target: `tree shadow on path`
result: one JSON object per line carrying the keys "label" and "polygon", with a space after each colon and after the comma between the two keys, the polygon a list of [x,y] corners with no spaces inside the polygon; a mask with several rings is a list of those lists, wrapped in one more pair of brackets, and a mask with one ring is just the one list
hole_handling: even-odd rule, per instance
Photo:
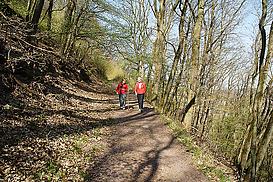
{"label": "tree shadow on path", "polygon": [[[18,153],[18,155],[6,155],[9,149],[26,142],[31,146],[34,141],[38,141],[41,139],[45,139],[49,142],[64,136],[66,136],[83,133],[98,128],[115,125],[122,122],[128,122],[135,119],[140,119],[144,117],[152,117],[153,113],[145,115],[137,114],[116,119],[117,118],[111,118],[102,119],[94,117],[88,115],[84,115],[76,110],[60,110],[44,109],[32,107],[29,107],[28,110],[14,111],[15,115],[6,115],[4,119],[8,119],[11,121],[22,120],[23,125],[17,125],[13,126],[8,123],[2,122],[0,129],[0,136],[1,134],[0,143],[0,156],[4,162],[10,163],[16,167],[19,157],[21,162],[26,162],[29,160],[27,156],[31,156],[32,155],[30,150],[23,153]],[[53,123],[47,122],[47,118],[53,115],[57,115],[65,117],[72,122],[62,123]],[[108,109],[103,109],[103,111],[113,111],[117,108],[110,108]],[[97,109],[90,109],[90,112],[97,112]],[[27,120],[27,118],[37,118],[34,120]]]}
{"label": "tree shadow on path", "polygon": [[142,171],[144,171],[146,167],[151,166],[150,173],[149,173],[144,181],[147,182],[151,181],[155,175],[157,171],[159,166],[159,162],[160,154],[165,150],[169,149],[173,143],[175,139],[176,138],[172,137],[168,144],[162,148],[157,150],[153,150],[146,152],[145,159],[146,157],[146,161],[140,164],[138,168],[135,173],[133,181],[137,181],[142,173]]}
{"label": "tree shadow on path", "polygon": [[[166,140],[162,141],[158,138],[158,134],[162,126],[163,125],[153,122],[153,120],[158,119],[158,115],[151,109],[146,108],[145,112],[129,115],[131,116],[117,118],[126,129],[119,130],[115,133],[115,137],[111,139],[112,142],[110,146],[110,150],[102,156],[97,158],[94,164],[87,171],[87,175],[84,181],[152,181],[158,170],[160,157],[163,151],[168,150],[174,144],[175,138],[171,136]],[[145,135],[144,139],[141,135]]]}

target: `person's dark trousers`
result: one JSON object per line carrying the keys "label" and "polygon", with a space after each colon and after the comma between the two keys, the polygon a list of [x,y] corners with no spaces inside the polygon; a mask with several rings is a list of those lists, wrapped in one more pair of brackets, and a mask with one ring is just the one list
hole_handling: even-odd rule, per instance
{"label": "person's dark trousers", "polygon": [[144,94],[137,94],[138,103],[139,107],[139,109],[143,110],[144,106],[143,108],[144,100]]}
{"label": "person's dark trousers", "polygon": [[120,107],[123,108],[125,107],[125,104],[126,94],[119,94],[119,97]]}

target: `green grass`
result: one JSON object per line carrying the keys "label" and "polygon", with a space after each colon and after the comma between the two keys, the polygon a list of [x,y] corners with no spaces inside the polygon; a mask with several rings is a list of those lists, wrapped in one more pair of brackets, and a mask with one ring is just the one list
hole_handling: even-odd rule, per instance
{"label": "green grass", "polygon": [[47,164],[47,171],[52,174],[56,174],[57,173],[59,169],[57,163],[53,161],[49,161]]}
{"label": "green grass", "polygon": [[102,134],[101,130],[99,129],[101,128],[95,128],[97,129],[93,129],[93,138],[97,139],[97,140],[101,138]]}
{"label": "green grass", "polygon": [[42,180],[47,179],[47,181],[57,181],[63,177],[64,175],[62,171],[60,169],[59,171],[60,167],[59,165],[58,165],[56,161],[50,160],[45,164],[44,168],[43,168],[40,170],[34,175],[37,180]]}
{"label": "green grass", "polygon": [[81,143],[80,145],[77,141],[77,143],[75,143],[72,147],[73,152],[80,154],[82,153]]}

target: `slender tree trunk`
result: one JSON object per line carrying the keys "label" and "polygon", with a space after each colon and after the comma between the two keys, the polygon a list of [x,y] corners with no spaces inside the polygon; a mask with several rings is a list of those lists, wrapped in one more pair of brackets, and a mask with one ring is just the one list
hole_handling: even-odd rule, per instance
{"label": "slender tree trunk", "polygon": [[33,9],[34,6],[36,1],[34,0],[28,0],[27,10],[26,21],[29,22],[30,21]]}
{"label": "slender tree trunk", "polygon": [[[251,161],[251,165],[249,166],[244,178],[245,181],[249,180],[253,181],[257,181],[257,172],[261,165],[270,141],[272,137],[273,126],[272,121],[272,116],[266,126],[266,130],[263,130],[257,127],[259,126],[263,126],[263,123],[268,122],[262,118],[262,109],[265,104],[265,87],[266,83],[267,75],[272,57],[272,33],[272,23],[271,25],[269,37],[269,41],[267,49],[267,55],[265,59],[266,45],[266,34],[264,26],[265,26],[265,22],[267,13],[267,0],[262,0],[262,15],[260,19],[259,26],[262,42],[259,60],[256,67],[258,71],[257,87],[252,100],[251,101],[251,120],[252,118],[251,127],[252,131],[249,132],[248,135],[252,135],[246,138],[250,140],[246,143],[251,143],[251,147],[250,156],[249,160]],[[247,168],[246,164],[241,164],[241,169]],[[249,156],[246,152],[245,156]],[[258,133],[259,129],[262,132]],[[256,77],[256,74],[253,75]],[[258,139],[261,138],[261,140]]]}
{"label": "slender tree trunk", "polygon": [[179,26],[179,42],[177,50],[175,53],[174,61],[173,62],[171,71],[167,82],[165,91],[162,98],[163,104],[162,108],[162,112],[164,112],[166,109],[166,105],[168,101],[171,90],[173,86],[173,83],[175,78],[175,74],[177,70],[177,67],[183,51],[184,44],[185,38],[185,34],[184,29],[186,10],[187,12],[188,1],[186,0],[184,3],[183,8],[181,12],[181,14]]}
{"label": "slender tree trunk", "polygon": [[[199,86],[197,96],[196,105],[200,105],[201,108],[203,100],[207,100],[207,95],[208,95],[210,91],[209,89],[205,90],[204,90],[203,86],[205,85],[209,85],[208,81],[211,73],[205,70],[214,70],[212,69],[215,65],[213,64],[215,64],[212,57],[210,56],[212,53],[213,36],[213,32],[215,25],[215,4],[214,0],[212,0],[212,4],[210,12],[210,16],[208,18],[208,31],[205,31],[204,39],[204,43],[203,54],[200,59],[201,65],[201,70],[199,73],[199,77],[198,75],[199,80],[197,81]],[[202,120],[204,115],[206,115],[206,101],[203,104],[204,106],[200,113],[201,117],[200,116],[200,121]],[[195,128],[198,129],[199,127],[198,125],[203,123],[199,122],[198,121],[199,118],[191,123],[195,123]]]}
{"label": "slender tree trunk", "polygon": [[[258,122],[260,119],[260,110],[262,102],[264,88],[265,82],[265,75],[263,69],[265,69],[265,66],[263,65],[264,61],[264,57],[266,49],[266,33],[264,28],[267,11],[267,0],[263,0],[262,3],[262,16],[260,20],[259,27],[261,33],[262,43],[262,48],[260,53],[259,64],[259,74],[258,87],[255,96],[255,101],[252,112],[253,114],[253,128],[252,135],[251,156],[251,163],[252,167],[251,172],[251,180],[253,181],[257,181],[257,153],[257,149],[258,145],[257,140],[257,132]],[[247,177],[250,174],[246,174]]]}
{"label": "slender tree trunk", "polygon": [[67,45],[64,51],[64,52],[66,55],[66,57],[69,56],[70,50],[71,50],[75,47],[74,46],[76,39],[75,39],[78,33],[78,29],[79,21],[84,12],[84,7],[82,7],[80,11],[77,14],[77,16],[73,22],[71,28],[71,33],[69,35],[69,39],[67,41],[66,45]]}
{"label": "slender tree trunk", "polygon": [[[273,43],[272,44],[273,38],[273,21],[271,24],[269,39],[268,49],[267,55],[265,60],[263,62],[260,58],[260,65],[262,65],[260,68],[259,80],[259,84],[257,94],[258,100],[256,108],[259,112],[258,112],[260,120],[262,119],[262,114],[261,110],[258,110],[258,108],[261,109],[261,102],[264,95],[265,86],[266,80],[266,76],[269,70],[270,60],[272,59],[272,55]],[[263,160],[270,141],[272,137],[273,131],[273,113],[271,110],[271,116],[262,140],[259,144],[257,143],[256,146],[257,147],[255,155],[255,170],[254,172],[254,168],[251,173],[256,172],[252,175],[252,179],[256,179],[253,175],[258,171],[261,165]],[[264,25],[263,19],[260,24],[260,30],[262,35],[262,39],[265,39],[262,43],[262,45],[264,41],[266,41],[266,37],[263,23]],[[264,53],[261,52],[261,57],[263,57],[264,59],[265,50],[265,46],[262,46],[262,50],[260,51],[264,51]],[[263,0],[263,8],[266,12],[266,9],[267,1]],[[264,19],[265,17],[267,15],[264,15]]]}
{"label": "slender tree trunk", "polygon": [[150,102],[151,102],[153,90],[152,89],[152,75],[153,69],[152,71],[153,67],[152,69],[152,63],[149,63],[148,61],[148,67],[147,82],[147,92],[146,96],[147,94],[147,100],[148,98]]}
{"label": "slender tree trunk", "polygon": [[52,20],[52,16],[53,4],[53,0],[49,0],[48,14],[47,23],[47,30],[50,31],[51,30]]}
{"label": "slender tree trunk", "polygon": [[34,30],[35,33],[37,31],[38,25],[41,15],[44,4],[44,0],[38,0],[36,5],[34,11],[31,22],[33,26]]}
{"label": "slender tree trunk", "polygon": [[71,38],[72,28],[71,30],[73,23],[73,14],[76,7],[76,2],[73,0],[69,0],[65,14],[63,27],[62,28],[62,32],[61,41],[63,45],[62,48],[62,54],[65,54],[69,43]]}
{"label": "slender tree trunk", "polygon": [[[157,28],[157,36],[153,46],[153,58],[154,62],[155,70],[153,85],[153,94],[155,98],[152,100],[156,100],[155,105],[158,104],[159,98],[160,93],[159,92],[161,82],[163,65],[164,61],[165,47],[164,31],[165,21],[164,21],[166,9],[166,0],[160,0],[159,10],[157,12],[156,10]],[[154,7],[157,8],[157,3],[156,4],[155,2]]]}
{"label": "slender tree trunk", "polygon": [[181,121],[184,122],[185,127],[188,129],[192,128],[191,127],[192,113],[194,111],[190,111],[191,108],[195,103],[196,98],[198,90],[198,77],[199,71],[198,73],[199,67],[199,58],[200,48],[201,30],[203,22],[204,16],[204,0],[199,0],[198,3],[198,15],[193,31],[193,40],[191,59],[190,78],[189,83],[190,81],[190,88],[188,96],[188,100],[189,102],[185,107],[183,111],[183,116]]}
{"label": "slender tree trunk", "polygon": [[256,165],[257,171],[258,171],[261,166],[262,163],[268,148],[269,144],[272,139],[273,131],[273,111],[271,111],[271,116],[269,120],[269,122],[266,128],[266,130],[261,141],[259,145],[259,148],[257,152],[257,167]]}
{"label": "slender tree trunk", "polygon": [[202,123],[202,128],[200,136],[201,140],[203,138],[205,131],[205,130],[207,123],[210,110],[209,106],[208,106],[205,113],[205,117],[203,122]]}

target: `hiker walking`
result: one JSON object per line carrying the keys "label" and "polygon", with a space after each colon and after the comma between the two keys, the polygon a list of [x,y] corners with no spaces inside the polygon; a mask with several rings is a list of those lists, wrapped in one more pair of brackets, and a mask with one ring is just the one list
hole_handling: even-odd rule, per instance
{"label": "hiker walking", "polygon": [[128,84],[127,86],[126,81],[124,78],[118,85],[116,89],[116,92],[119,96],[120,109],[124,109],[123,110],[125,109],[126,101],[125,103],[126,99],[126,95],[128,90]]}
{"label": "hiker walking", "polygon": [[140,109],[138,110],[142,112],[144,108],[143,106],[144,102],[144,95],[146,91],[146,84],[143,82],[141,77],[138,77],[137,82],[135,86],[135,87],[134,91],[137,96],[139,108]]}

